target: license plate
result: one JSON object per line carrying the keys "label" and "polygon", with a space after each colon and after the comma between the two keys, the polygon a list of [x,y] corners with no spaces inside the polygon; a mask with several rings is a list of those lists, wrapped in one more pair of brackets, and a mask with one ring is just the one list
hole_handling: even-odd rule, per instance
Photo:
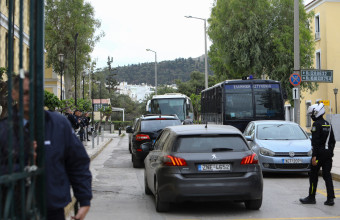
{"label": "license plate", "polygon": [[302,163],[302,159],[284,159],[283,162],[285,164],[297,164]]}
{"label": "license plate", "polygon": [[230,171],[231,167],[230,164],[201,164],[199,165],[198,166],[198,170],[201,171]]}

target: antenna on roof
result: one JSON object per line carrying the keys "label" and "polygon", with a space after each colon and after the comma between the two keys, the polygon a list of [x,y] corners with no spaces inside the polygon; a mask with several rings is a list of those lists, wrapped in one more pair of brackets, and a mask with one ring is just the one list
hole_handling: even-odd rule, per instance
{"label": "antenna on roof", "polygon": [[206,127],[207,129],[207,126],[208,122],[206,121],[205,129]]}

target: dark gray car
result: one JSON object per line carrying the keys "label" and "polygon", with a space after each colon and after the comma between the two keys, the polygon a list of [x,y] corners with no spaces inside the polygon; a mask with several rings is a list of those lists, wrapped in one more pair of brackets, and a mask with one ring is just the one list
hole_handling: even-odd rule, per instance
{"label": "dark gray car", "polygon": [[160,212],[168,211],[170,203],[174,203],[188,201],[207,201],[228,200],[245,202],[246,208],[256,210],[260,208],[262,203],[263,187],[263,179],[261,169],[258,163],[257,155],[251,151],[246,141],[239,130],[231,126],[219,125],[187,125],[185,126],[173,126],[165,128],[156,140],[155,144],[147,143],[141,145],[144,150],[152,149],[144,161],[145,165],[145,194],[155,194],[156,206],[156,210]]}

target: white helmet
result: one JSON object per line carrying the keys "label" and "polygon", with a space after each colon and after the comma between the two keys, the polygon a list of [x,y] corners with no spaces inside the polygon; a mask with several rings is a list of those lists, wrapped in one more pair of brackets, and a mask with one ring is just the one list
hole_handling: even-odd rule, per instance
{"label": "white helmet", "polygon": [[320,104],[315,104],[308,107],[307,114],[312,115],[313,115],[317,118],[323,115],[324,113],[325,115],[325,111],[324,104],[322,103],[318,103]]}

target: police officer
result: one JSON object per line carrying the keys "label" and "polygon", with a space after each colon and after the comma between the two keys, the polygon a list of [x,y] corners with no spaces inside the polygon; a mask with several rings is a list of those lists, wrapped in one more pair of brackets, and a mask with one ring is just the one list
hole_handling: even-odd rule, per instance
{"label": "police officer", "polygon": [[311,117],[314,122],[312,128],[312,144],[313,150],[311,162],[311,169],[309,179],[310,184],[309,191],[309,195],[305,198],[301,198],[300,202],[304,204],[316,204],[315,196],[317,188],[318,178],[318,174],[321,167],[322,167],[322,172],[323,178],[326,184],[327,194],[327,199],[324,203],[324,205],[334,206],[334,191],[332,177],[330,172],[332,167],[332,158],[334,155],[333,151],[335,144],[335,139],[331,125],[322,117],[325,113],[325,109],[323,103],[318,104],[314,104],[308,108],[308,114],[311,114]]}

